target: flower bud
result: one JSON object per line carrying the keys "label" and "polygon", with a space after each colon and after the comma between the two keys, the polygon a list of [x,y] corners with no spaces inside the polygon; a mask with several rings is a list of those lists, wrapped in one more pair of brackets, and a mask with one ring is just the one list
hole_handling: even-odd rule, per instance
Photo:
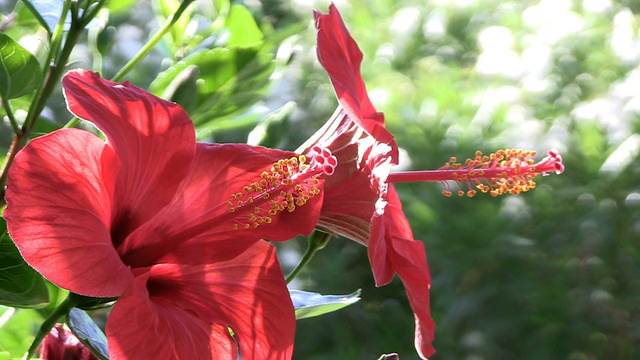
{"label": "flower bud", "polygon": [[92,354],[90,350],[84,346],[72,332],[64,327],[64,325],[57,323],[48,335],[43,339],[41,346],[40,356],[42,360],[99,360],[96,356]]}

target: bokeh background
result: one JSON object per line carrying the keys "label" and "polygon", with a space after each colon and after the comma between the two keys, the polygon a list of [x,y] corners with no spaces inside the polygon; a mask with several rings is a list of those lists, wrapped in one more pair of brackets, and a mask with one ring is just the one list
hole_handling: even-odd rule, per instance
{"label": "bokeh background", "polygon": [[[479,150],[488,153],[503,148],[536,149],[541,155],[553,147],[559,150],[565,161],[566,173],[538,179],[537,189],[517,196],[444,198],[441,184],[415,183],[397,186],[416,238],[424,242],[433,278],[431,290],[433,319],[437,323],[434,359],[488,360],[501,359],[635,359],[640,357],[640,39],[640,3],[634,0],[546,0],[538,1],[458,0],[334,1],[364,54],[362,73],[375,106],[385,113],[388,126],[402,150],[403,169],[438,169],[452,156],[464,159]],[[199,109],[179,93],[167,94],[191,110],[202,141],[249,142],[293,150],[327,120],[337,105],[330,82],[315,58],[312,8],[327,12],[329,1],[248,0],[243,2],[263,35],[261,51],[274,55],[274,61],[245,66],[251,97],[240,97],[238,109],[217,109],[216,116]],[[346,239],[334,238],[296,278],[296,288],[328,294],[346,294],[362,288],[362,301],[338,312],[298,322],[295,359],[377,359],[381,354],[397,352],[402,360],[418,358],[413,348],[413,317],[399,280],[376,289],[364,248]],[[104,76],[112,76],[137,50],[164,18],[160,0],[126,2],[111,13],[102,32]],[[134,84],[163,92],[155,77],[198,47],[216,46],[204,35],[195,46],[178,39],[185,34],[201,34],[202,18],[216,18],[215,6],[225,1],[201,1],[191,17],[200,27],[187,26],[166,40],[128,77]],[[279,246],[284,271],[292,268],[307,244],[302,238]],[[41,126],[60,127],[69,117],[58,94],[51,102]],[[94,67],[97,59],[88,34],[85,47],[76,49],[74,67]],[[6,150],[10,136],[8,124],[0,125],[0,150]],[[0,1],[3,16],[12,11],[15,1]],[[262,77],[257,85],[250,70],[261,68]]]}

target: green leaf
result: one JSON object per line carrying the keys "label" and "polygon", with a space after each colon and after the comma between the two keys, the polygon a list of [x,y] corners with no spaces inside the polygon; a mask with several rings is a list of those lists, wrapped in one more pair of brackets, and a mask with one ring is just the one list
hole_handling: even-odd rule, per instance
{"label": "green leaf", "polygon": [[260,103],[255,106],[242,113],[235,115],[222,117],[218,117],[211,121],[199,123],[196,129],[196,136],[199,140],[208,138],[212,134],[223,132],[231,132],[240,129],[250,129],[255,127],[267,114],[263,107]]}
{"label": "green leaf", "polygon": [[101,329],[100,329],[86,312],[77,308],[72,308],[69,313],[67,323],[69,327],[80,341],[92,351],[97,356],[101,359],[109,359],[107,342],[107,338]]}
{"label": "green leaf", "polygon": [[271,148],[277,148],[286,133],[285,129],[288,124],[288,119],[296,108],[296,103],[292,101],[285,103],[282,107],[270,113],[249,133],[247,143],[253,145],[258,145]]}
{"label": "green leaf", "polygon": [[354,303],[360,300],[361,289],[357,291],[348,295],[323,295],[318,293],[301,291],[299,290],[290,290],[290,295],[295,309],[296,319],[300,319],[318,316],[341,309]]}
{"label": "green leaf", "polygon": [[[183,45],[184,35],[191,19],[191,10],[186,10],[175,22],[170,29],[171,47],[178,47]],[[163,19],[162,21],[166,20],[176,12],[181,5],[181,1],[175,0],[159,0],[153,3],[158,9],[156,10]]]}
{"label": "green leaf", "polygon": [[[182,105],[192,118],[197,126],[209,123],[224,117],[230,117],[251,107],[259,100],[262,93],[269,81],[269,77],[273,71],[273,56],[270,52],[259,47],[249,48],[218,48],[211,50],[199,50],[171,67],[159,75],[149,87],[151,92],[166,99],[175,101]],[[179,90],[188,91],[187,96]],[[192,95],[193,88],[196,92]]]}
{"label": "green leaf", "polygon": [[264,38],[264,36],[248,9],[242,5],[233,5],[226,20],[225,27],[229,33],[229,37],[227,40],[225,45],[229,47],[246,46],[254,46],[260,44]]}
{"label": "green leaf", "polygon": [[135,4],[135,2],[130,0],[108,0],[105,6],[109,10],[111,14],[120,14],[126,12],[131,6]]}
{"label": "green leaf", "polygon": [[5,99],[9,99],[16,98],[31,92],[42,83],[42,71],[39,63],[35,57],[11,38],[5,34],[0,33],[0,95]]}
{"label": "green leaf", "polygon": [[18,250],[14,244],[9,238],[6,232],[6,227],[4,219],[0,217],[0,305],[25,308],[41,308],[47,306],[49,299],[49,294],[46,282],[43,277],[27,264],[22,258]]}

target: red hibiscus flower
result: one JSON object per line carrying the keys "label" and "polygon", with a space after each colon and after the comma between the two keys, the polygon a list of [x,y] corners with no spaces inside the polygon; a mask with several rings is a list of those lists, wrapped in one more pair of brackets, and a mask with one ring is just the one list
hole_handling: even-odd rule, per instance
{"label": "red hibiscus flower", "polygon": [[298,234],[309,234],[316,225],[323,196],[323,174],[331,173],[336,161],[326,149],[309,158],[292,153],[239,144],[196,144],[194,127],[184,110],[175,104],[158,98],[128,83],[120,84],[101,79],[97,74],[85,71],[71,71],[62,81],[69,110],[78,117],[92,122],[105,134],[106,142],[89,132],[77,129],[62,129],[34,140],[17,155],[8,179],[5,216],[10,234],[26,261],[53,283],[76,294],[97,298],[118,298],[105,326],[111,359],[135,358],[236,359],[238,349],[246,359],[287,359],[291,357],[295,327],[294,312],[273,247],[261,238],[282,242]]}
{"label": "red hibiscus flower", "polygon": [[[314,135],[297,150],[301,153],[308,153],[310,148],[317,146],[330,149],[338,160],[334,174],[326,179],[324,200],[318,226],[332,233],[346,237],[368,246],[368,253],[376,284],[380,286],[388,283],[397,272],[404,286],[416,320],[415,345],[419,355],[424,359],[436,352],[432,346],[435,326],[430,314],[429,301],[430,276],[423,243],[415,240],[392,182],[413,181],[443,181],[445,195],[451,195],[449,181],[495,195],[525,191],[535,186],[533,179],[539,173],[562,172],[563,168],[560,156],[553,151],[537,165],[532,162],[533,152],[516,150],[500,151],[488,157],[478,153],[475,159],[459,165],[454,159],[442,168],[434,171],[391,173],[391,166],[398,163],[398,148],[392,136],[385,128],[383,114],[376,111],[369,98],[360,71],[362,53],[348,31],[337,9],[331,4],[328,14],[315,13],[317,33],[317,54],[333,85],[340,105],[329,121]],[[476,191],[470,189],[466,194],[473,196]]]}

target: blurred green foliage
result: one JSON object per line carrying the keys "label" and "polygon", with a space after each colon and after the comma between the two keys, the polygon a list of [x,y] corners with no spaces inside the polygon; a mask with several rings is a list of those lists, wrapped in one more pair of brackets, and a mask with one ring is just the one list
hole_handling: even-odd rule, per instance
{"label": "blurred green foliage", "polygon": [[[403,151],[405,166],[414,169],[436,169],[454,156],[460,158],[511,147],[533,148],[541,154],[555,146],[565,158],[566,173],[538,179],[537,189],[514,197],[444,198],[439,184],[402,184],[397,186],[416,238],[424,241],[432,274],[432,312],[437,326],[434,359],[634,359],[640,356],[640,6],[634,1],[583,0],[502,1],[357,0],[335,2],[364,53],[363,74],[375,106],[386,114],[387,124]],[[212,141],[248,141],[293,150],[329,118],[337,103],[328,79],[315,58],[311,8],[326,12],[329,1],[246,0],[237,16],[230,16],[231,3],[224,1],[199,1],[179,31],[173,31],[127,79],[184,105],[196,122],[201,138]],[[397,352],[402,360],[418,358],[413,348],[413,318],[400,281],[376,289],[364,247],[344,239],[334,239],[303,271],[294,284],[304,290],[325,293],[348,293],[362,287],[362,301],[339,312],[299,321],[294,359],[376,359],[383,353]],[[97,35],[105,77],[113,76],[178,2],[149,0],[130,5],[115,0],[107,23]],[[14,353],[24,339],[5,340],[5,334],[32,332],[44,312],[19,309],[9,322],[1,324],[0,350]],[[58,93],[51,101],[38,127],[43,134],[63,125],[69,118]],[[293,266],[306,241],[283,243],[280,252],[285,271]],[[16,40],[32,34],[37,26],[21,13],[18,26],[6,30]],[[88,46],[75,53],[74,66],[92,68],[96,62],[95,51]],[[0,121],[0,160],[9,145],[10,126]],[[15,2],[0,5],[3,14],[9,14]],[[247,77],[238,81],[237,74],[243,70]],[[152,2],[155,13],[147,11]],[[238,36],[224,35],[235,30]]]}
{"label": "blurred green foliage", "polygon": [[[432,273],[432,312],[436,322],[435,359],[630,359],[640,357],[640,126],[640,82],[639,75],[640,17],[635,4],[603,1],[506,1],[413,1],[398,3],[380,0],[371,2],[355,1],[338,5],[350,31],[364,51],[363,74],[375,105],[382,111],[401,148],[405,149],[413,169],[439,168],[450,156],[471,157],[477,149],[488,152],[507,147],[530,147],[542,154],[554,146],[562,152],[567,170],[562,175],[539,178],[536,190],[513,197],[444,198],[438,184],[403,184],[397,186],[416,238],[424,240]],[[338,314],[299,322],[296,354],[298,359],[347,358],[374,358],[384,352],[398,352],[402,360],[417,358],[412,348],[413,320],[399,281],[374,289],[364,250],[344,239],[336,239],[303,272],[303,284],[319,292],[346,291],[357,286],[363,286],[361,303]],[[292,121],[297,133],[310,133],[329,116],[335,105],[331,87],[311,54],[311,34],[299,61],[302,73],[297,79],[299,113]],[[324,12],[327,4],[314,3]]]}

